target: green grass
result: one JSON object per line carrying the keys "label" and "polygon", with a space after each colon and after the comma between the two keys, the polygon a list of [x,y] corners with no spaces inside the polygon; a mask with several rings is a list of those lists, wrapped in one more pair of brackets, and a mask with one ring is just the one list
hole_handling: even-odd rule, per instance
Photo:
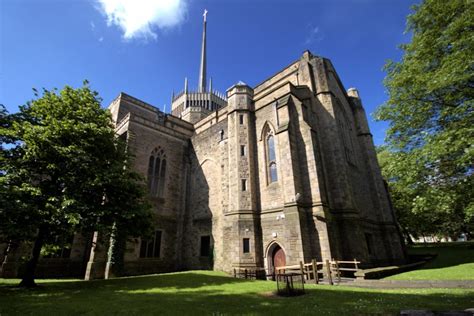
{"label": "green grass", "polygon": [[424,244],[416,245],[408,249],[410,254],[418,254],[437,253],[438,255],[434,260],[428,263],[419,269],[403,273],[388,277],[387,279],[398,280],[474,280],[474,243],[470,242],[464,243],[452,243]]}
{"label": "green grass", "polygon": [[259,315],[313,315],[317,314],[330,315],[350,315],[372,314],[397,315],[401,309],[458,310],[474,307],[474,289],[425,289],[395,290],[371,290],[336,286],[306,285],[306,295],[290,298],[281,298],[271,294],[275,290],[276,284],[270,281],[255,281],[235,279],[218,272],[200,271],[186,272],[108,280],[64,282],[60,281],[44,283],[39,281],[40,287],[33,289],[21,289],[13,286],[11,282],[0,279],[0,315],[68,315],[72,314],[99,315],[147,315],[151,314],[180,315],[228,315],[232,314]]}

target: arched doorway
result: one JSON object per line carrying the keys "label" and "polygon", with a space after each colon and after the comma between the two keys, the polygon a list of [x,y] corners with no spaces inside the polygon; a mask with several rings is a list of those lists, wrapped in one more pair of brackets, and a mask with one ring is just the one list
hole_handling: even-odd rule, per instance
{"label": "arched doorway", "polygon": [[273,276],[273,280],[276,272],[275,268],[285,266],[286,264],[286,257],[285,253],[283,249],[279,244],[275,243],[269,247],[267,255],[268,261],[268,270],[269,274]]}
{"label": "arched doorway", "polygon": [[277,268],[278,267],[282,267],[286,265],[286,257],[283,249],[278,245],[273,249],[272,259],[273,267]]}

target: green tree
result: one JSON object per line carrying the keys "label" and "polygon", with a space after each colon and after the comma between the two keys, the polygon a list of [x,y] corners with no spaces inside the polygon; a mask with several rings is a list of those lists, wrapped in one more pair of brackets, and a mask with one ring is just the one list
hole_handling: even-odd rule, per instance
{"label": "green tree", "polygon": [[15,140],[16,145],[5,151],[1,177],[2,199],[8,202],[0,208],[0,233],[11,240],[34,241],[31,257],[27,264],[21,285],[34,286],[34,273],[43,245],[54,243],[55,237],[71,235],[75,232],[100,230],[108,233],[114,226],[124,234],[135,236],[149,230],[152,221],[150,209],[144,198],[144,190],[142,178],[130,169],[130,158],[125,149],[126,144],[116,137],[109,112],[100,107],[100,100],[96,92],[90,90],[86,81],[82,88],[76,89],[67,86],[62,90],[44,90],[42,96],[22,107],[8,128],[1,130],[6,139]]}
{"label": "green tree", "polygon": [[[0,231],[0,243],[5,243],[7,247],[3,250],[2,257],[6,257],[9,251],[15,243],[15,239],[21,236],[28,236],[28,233],[26,229],[21,230],[19,229],[12,230],[12,226],[21,225],[22,220],[21,216],[15,217],[11,217],[7,219],[3,216],[8,209],[12,215],[21,213],[13,210],[20,209],[21,205],[21,200],[11,186],[7,185],[5,174],[6,164],[16,151],[14,146],[18,145],[18,140],[13,134],[9,132],[12,127],[14,121],[21,119],[19,114],[10,115],[4,105],[0,105],[0,227],[4,227]],[[17,237],[14,239],[11,237]]]}
{"label": "green tree", "polygon": [[390,121],[386,139],[388,147],[381,151],[378,158],[386,159],[383,171],[388,180],[394,200],[395,207],[405,219],[405,227],[410,229],[411,233],[448,235],[455,237],[461,232],[472,232],[474,215],[474,181],[473,177],[474,135],[474,2],[465,0],[440,1],[436,0],[427,0],[419,5],[412,6],[414,11],[407,19],[407,31],[412,33],[411,43],[401,45],[404,54],[400,62],[389,61],[385,67],[387,74],[385,83],[389,96],[388,101],[377,109],[376,119]]}

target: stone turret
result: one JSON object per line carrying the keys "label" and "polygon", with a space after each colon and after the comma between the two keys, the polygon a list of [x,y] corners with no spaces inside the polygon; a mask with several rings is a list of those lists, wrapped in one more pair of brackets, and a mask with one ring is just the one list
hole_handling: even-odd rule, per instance
{"label": "stone turret", "polygon": [[229,209],[232,211],[251,211],[255,209],[255,185],[253,179],[255,178],[254,169],[252,164],[254,151],[252,150],[255,146],[255,142],[253,122],[253,89],[241,82],[240,82],[227,90],[229,101],[228,107],[229,153],[230,165],[236,166],[231,170],[230,178],[233,183],[229,183],[231,190],[230,194]]}
{"label": "stone turret", "polygon": [[253,101],[253,89],[244,83],[240,82],[227,90],[228,104],[227,120],[228,124],[228,151],[229,163],[232,167],[229,171],[229,209],[226,218],[226,224],[229,228],[230,232],[229,250],[233,259],[232,263],[233,267],[249,268],[262,266],[261,258],[260,229],[257,207],[257,183],[256,156],[257,148],[255,136],[255,117]]}
{"label": "stone turret", "polygon": [[216,91],[212,90],[212,80],[209,85],[209,89],[207,89],[207,55],[206,51],[207,15],[207,9],[204,12],[202,44],[201,49],[201,55],[198,87],[196,91],[189,90],[187,77],[185,81],[184,91],[172,96],[171,114],[191,123],[196,123],[213,112],[227,105],[227,101],[225,95]]}

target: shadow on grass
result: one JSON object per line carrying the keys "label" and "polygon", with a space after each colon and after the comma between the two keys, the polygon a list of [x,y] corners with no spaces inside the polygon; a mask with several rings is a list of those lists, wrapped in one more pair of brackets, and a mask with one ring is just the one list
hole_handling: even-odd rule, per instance
{"label": "shadow on grass", "polygon": [[281,298],[270,294],[275,290],[275,283],[268,281],[252,281],[235,279],[214,273],[202,272],[191,272],[142,277],[89,282],[65,282],[49,283],[40,288],[32,290],[21,290],[9,287],[0,288],[0,315],[25,315],[32,314],[48,315],[84,314],[95,315],[109,314],[146,315],[152,314],[211,315],[242,314],[291,314],[295,315],[320,313],[332,315],[351,314],[396,314],[402,309],[458,310],[474,307],[474,290],[415,290],[383,291],[352,289],[334,286],[307,286],[307,295],[291,298]]}
{"label": "shadow on grass", "polygon": [[[56,289],[64,288],[69,289],[73,287],[78,291],[85,289],[93,289],[108,288],[126,290],[148,289],[151,287],[168,288],[169,287],[178,290],[184,288],[200,288],[205,286],[222,285],[242,282],[242,280],[230,277],[224,273],[203,271],[190,271],[182,273],[169,273],[153,275],[147,275],[130,277],[116,278],[105,280],[98,280],[86,281],[80,280],[74,281],[66,280],[68,281],[58,280],[57,282],[46,280],[37,279],[38,287],[25,290],[32,291]],[[0,284],[0,288],[10,288],[12,291],[16,289],[21,290],[16,283],[9,283],[5,284]]]}

